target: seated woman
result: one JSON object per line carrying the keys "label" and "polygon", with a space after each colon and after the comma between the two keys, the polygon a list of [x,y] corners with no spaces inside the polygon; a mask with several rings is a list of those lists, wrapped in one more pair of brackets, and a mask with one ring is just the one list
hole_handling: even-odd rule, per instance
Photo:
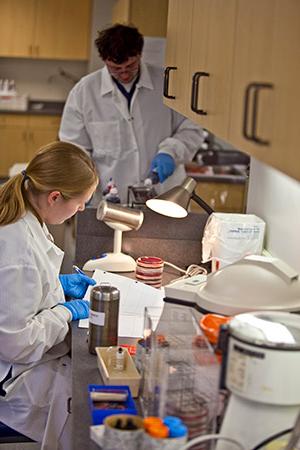
{"label": "seated woman", "polygon": [[[87,300],[82,300],[89,285],[94,284],[94,280],[82,274],[59,275],[63,253],[54,243],[46,224],[59,224],[85,208],[85,204],[89,201],[98,184],[98,177],[93,163],[87,154],[77,146],[66,142],[54,142],[44,147],[36,154],[23,172],[13,177],[0,188],[0,374],[0,421],[35,441],[42,442],[42,450],[69,450],[71,446],[71,433],[68,406],[71,395],[71,361],[69,355],[69,321],[88,317],[89,308]],[[66,302],[65,295],[74,299]]]}

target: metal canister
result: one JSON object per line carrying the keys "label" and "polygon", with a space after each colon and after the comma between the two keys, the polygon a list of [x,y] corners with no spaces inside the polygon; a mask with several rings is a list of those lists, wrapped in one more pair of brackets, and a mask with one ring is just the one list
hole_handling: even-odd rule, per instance
{"label": "metal canister", "polygon": [[103,283],[93,287],[91,291],[90,298],[89,334],[88,341],[89,352],[95,355],[95,347],[117,346],[118,337],[118,326],[119,304],[120,293],[118,289],[108,283]]}

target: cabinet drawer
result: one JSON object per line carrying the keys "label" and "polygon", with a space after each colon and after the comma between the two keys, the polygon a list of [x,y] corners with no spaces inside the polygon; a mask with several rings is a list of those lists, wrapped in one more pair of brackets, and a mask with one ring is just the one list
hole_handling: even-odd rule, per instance
{"label": "cabinet drawer", "polygon": [[5,126],[26,126],[28,123],[28,117],[27,115],[7,114],[0,114],[0,125]]}
{"label": "cabinet drawer", "polygon": [[29,123],[32,128],[46,128],[53,127],[58,128],[60,124],[61,118],[61,116],[45,115],[30,115],[29,118]]}

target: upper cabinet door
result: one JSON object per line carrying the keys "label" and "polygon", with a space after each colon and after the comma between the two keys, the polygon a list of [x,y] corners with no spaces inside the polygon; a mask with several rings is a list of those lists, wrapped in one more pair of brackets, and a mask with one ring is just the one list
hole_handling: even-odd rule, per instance
{"label": "upper cabinet door", "polygon": [[194,0],[194,7],[193,12],[191,50],[189,76],[189,92],[190,102],[189,117],[224,139],[228,139],[229,125],[230,103],[234,54],[236,11],[236,0]]}
{"label": "upper cabinet door", "polygon": [[167,94],[175,98],[170,98],[165,95],[165,104],[178,111],[204,127],[214,132],[224,139],[228,138],[231,88],[234,47],[234,40],[236,13],[236,0],[188,0],[184,2],[180,0],[170,0],[167,33],[166,71],[165,80]]}
{"label": "upper cabinet door", "polygon": [[188,25],[192,22],[193,14],[193,0],[169,0],[169,6],[167,32],[167,40],[165,64],[164,97],[164,103],[173,109],[187,116],[190,107],[189,98],[189,71],[190,59],[191,37],[191,27]]}
{"label": "upper cabinet door", "polygon": [[296,0],[283,1],[279,0],[253,0],[249,2],[245,0],[238,0],[237,44],[233,88],[233,105],[231,113],[230,141],[243,150],[260,160],[299,180],[300,180],[300,163],[297,149],[299,145],[300,89],[299,85],[300,73],[299,45],[300,41],[300,2]]}
{"label": "upper cabinet door", "polygon": [[90,0],[0,0],[1,15],[0,38],[0,56],[5,57],[24,57],[37,58],[87,60],[89,56],[90,26]]}
{"label": "upper cabinet door", "polygon": [[267,161],[271,158],[270,145],[273,139],[274,89],[272,75],[272,64],[274,56],[274,50],[275,4],[274,0],[238,0],[238,7],[234,72],[232,90],[232,103],[230,133],[230,140],[241,149],[250,153],[255,156],[259,154],[261,159]]}
{"label": "upper cabinet door", "polygon": [[288,4],[284,1],[277,0],[274,19],[274,35],[275,43],[273,47],[272,74],[272,81],[274,88],[272,92],[274,96],[273,107],[274,107],[273,122],[273,130],[271,144],[274,155],[271,162],[272,165],[292,177],[300,180],[300,160],[299,153],[300,131],[299,123],[300,115],[300,53],[299,49],[300,43],[300,4],[299,0],[289,0]]}
{"label": "upper cabinet door", "polygon": [[116,0],[113,6],[112,15],[112,23],[130,23],[135,25],[144,36],[150,36],[157,37],[166,36],[167,17],[168,7],[168,0]]}
{"label": "upper cabinet door", "polygon": [[34,38],[35,46],[34,51],[37,58],[46,58],[84,60],[88,60],[89,54],[90,26],[90,0],[37,0],[37,10],[35,34]]}
{"label": "upper cabinet door", "polygon": [[0,30],[0,56],[7,57],[27,57],[32,56],[33,46],[33,36],[35,20],[35,10],[36,0],[0,0],[1,21]]}

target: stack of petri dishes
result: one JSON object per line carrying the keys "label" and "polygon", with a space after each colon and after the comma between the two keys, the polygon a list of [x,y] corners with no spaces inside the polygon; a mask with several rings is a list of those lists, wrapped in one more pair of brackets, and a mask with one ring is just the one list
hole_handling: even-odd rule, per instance
{"label": "stack of petri dishes", "polygon": [[153,256],[141,256],[136,261],[136,279],[144,283],[152,286],[158,288],[160,288],[162,284],[162,280],[163,272],[164,262],[161,258]]}

